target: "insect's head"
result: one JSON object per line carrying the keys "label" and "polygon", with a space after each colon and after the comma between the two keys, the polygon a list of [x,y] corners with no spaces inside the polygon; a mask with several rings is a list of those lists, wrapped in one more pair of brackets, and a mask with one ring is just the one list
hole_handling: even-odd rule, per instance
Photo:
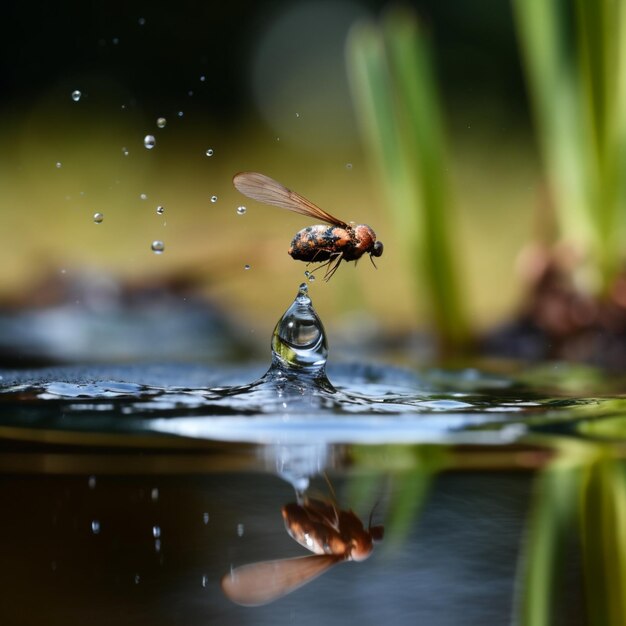
{"label": "insect's head", "polygon": [[373,550],[372,539],[368,533],[364,532],[352,537],[350,544],[350,559],[357,562],[362,561],[368,558]]}
{"label": "insect's head", "polygon": [[380,241],[376,241],[373,246],[372,250],[371,251],[371,256],[379,257],[382,255],[384,247],[382,242]]}

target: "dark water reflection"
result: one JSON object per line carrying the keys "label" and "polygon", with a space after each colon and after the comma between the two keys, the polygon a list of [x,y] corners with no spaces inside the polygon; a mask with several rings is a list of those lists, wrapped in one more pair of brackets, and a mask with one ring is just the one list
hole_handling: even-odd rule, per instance
{"label": "dark water reflection", "polygon": [[[520,472],[455,472],[437,477],[419,519],[415,519],[401,544],[381,545],[365,563],[343,563],[308,585],[270,606],[248,609],[231,604],[221,593],[219,579],[231,566],[258,560],[302,555],[306,552],[286,535],[280,513],[281,506],[294,497],[290,485],[271,474],[219,472],[201,475],[98,475],[90,481],[90,475],[17,476],[5,473],[0,482],[0,497],[4,509],[0,544],[4,564],[1,570],[3,624],[187,624],[344,623],[350,619],[364,624],[395,623],[464,624],[509,623],[513,609],[514,581],[532,484],[532,474]],[[385,502],[408,495],[392,490],[375,490],[370,495]],[[349,491],[345,476],[333,475],[339,498],[344,498]],[[154,527],[160,528],[160,544],[155,544]],[[93,533],[92,521],[99,521],[99,533]]]}

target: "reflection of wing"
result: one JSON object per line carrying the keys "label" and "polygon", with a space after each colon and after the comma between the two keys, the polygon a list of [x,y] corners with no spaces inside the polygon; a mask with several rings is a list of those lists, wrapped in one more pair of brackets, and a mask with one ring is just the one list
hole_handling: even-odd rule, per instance
{"label": "reflection of wing", "polygon": [[224,575],[221,582],[223,592],[232,601],[243,606],[260,606],[271,602],[293,591],[314,579],[333,565],[344,559],[333,555],[310,555],[302,557],[261,562],[241,566]]}
{"label": "reflection of wing", "polygon": [[257,201],[289,210],[341,227],[345,227],[346,223],[338,219],[295,192],[285,187],[280,183],[263,174],[252,172],[242,172],[235,175],[233,179],[234,186],[243,194]]}

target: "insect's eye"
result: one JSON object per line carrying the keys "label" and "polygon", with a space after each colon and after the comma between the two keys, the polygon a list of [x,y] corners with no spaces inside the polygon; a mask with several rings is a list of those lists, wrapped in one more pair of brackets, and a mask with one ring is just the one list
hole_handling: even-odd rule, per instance
{"label": "insect's eye", "polygon": [[382,242],[378,241],[377,240],[374,244],[373,249],[371,253],[374,256],[379,257],[382,255],[384,247]]}

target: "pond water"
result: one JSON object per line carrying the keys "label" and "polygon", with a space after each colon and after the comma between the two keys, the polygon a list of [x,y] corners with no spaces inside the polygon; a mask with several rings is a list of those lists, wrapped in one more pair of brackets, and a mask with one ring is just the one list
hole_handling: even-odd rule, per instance
{"label": "pond water", "polygon": [[624,611],[622,593],[626,572],[626,475],[624,466],[626,410],[622,379],[609,379],[597,371],[553,364],[539,368],[509,367],[505,373],[475,369],[417,371],[363,364],[327,366],[326,335],[303,284],[273,333],[271,366],[215,370],[197,365],[69,367],[0,372],[0,551],[2,555],[0,624],[343,624],[350,620],[364,624],[619,624]]}

